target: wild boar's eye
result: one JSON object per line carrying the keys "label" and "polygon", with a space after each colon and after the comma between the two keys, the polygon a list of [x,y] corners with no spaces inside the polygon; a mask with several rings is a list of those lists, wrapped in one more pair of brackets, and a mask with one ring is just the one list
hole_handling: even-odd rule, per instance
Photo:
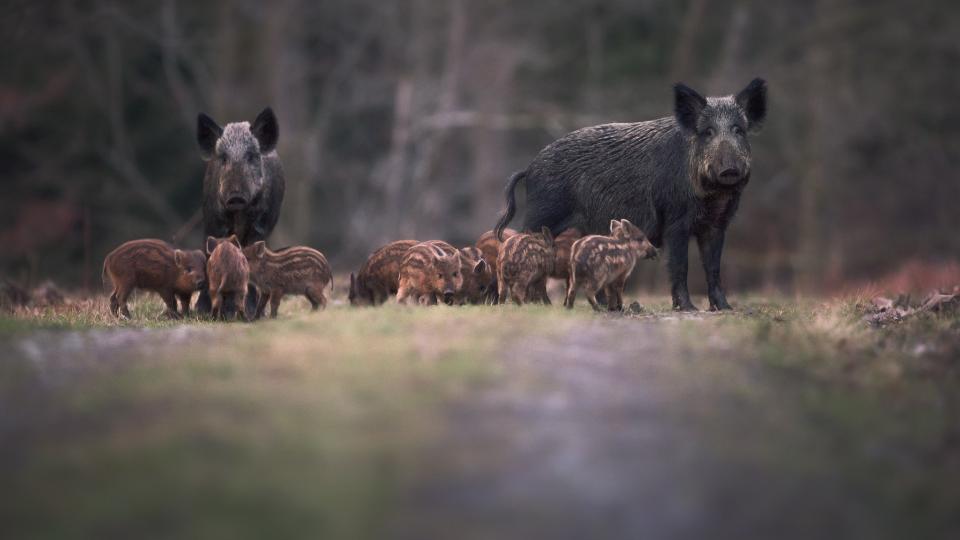
{"label": "wild boar's eye", "polygon": [[707,127],[702,133],[703,137],[707,139],[713,138],[715,134],[715,130],[711,127]]}
{"label": "wild boar's eye", "polygon": [[249,151],[251,152],[247,152],[246,157],[247,161],[252,163],[256,161],[257,159],[257,155],[255,152]]}
{"label": "wild boar's eye", "polygon": [[442,273],[438,273],[438,279],[442,279],[443,277]]}
{"label": "wild boar's eye", "polygon": [[454,277],[458,277],[459,276],[459,272],[454,272],[453,275]]}
{"label": "wild boar's eye", "polygon": [[745,131],[742,127],[738,125],[734,125],[731,129],[732,132],[736,135],[740,136],[744,135]]}

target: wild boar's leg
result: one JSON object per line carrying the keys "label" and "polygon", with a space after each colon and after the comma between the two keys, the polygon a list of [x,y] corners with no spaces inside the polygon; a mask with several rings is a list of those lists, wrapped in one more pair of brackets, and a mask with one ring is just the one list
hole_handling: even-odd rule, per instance
{"label": "wild boar's leg", "polygon": [[707,281],[709,302],[711,311],[726,310],[732,309],[726,298],[722,287],[720,273],[721,259],[725,235],[725,230],[715,227],[711,227],[697,234],[697,241]]}
{"label": "wild boar's leg", "polygon": [[691,302],[687,285],[688,265],[688,252],[690,235],[687,229],[680,227],[675,227],[665,233],[665,242],[669,249],[668,269],[670,278],[673,309],[680,311],[696,311],[697,309]]}

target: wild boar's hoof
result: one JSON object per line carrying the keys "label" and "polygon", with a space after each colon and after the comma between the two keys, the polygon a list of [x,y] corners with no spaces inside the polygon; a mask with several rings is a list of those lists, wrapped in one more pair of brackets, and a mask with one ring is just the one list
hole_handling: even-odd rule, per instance
{"label": "wild boar's hoof", "polygon": [[733,309],[729,303],[725,300],[720,300],[716,302],[711,302],[710,311],[724,311]]}
{"label": "wild boar's hoof", "polygon": [[698,312],[699,310],[693,303],[688,300],[685,302],[675,302],[673,307],[674,311],[683,312]]}

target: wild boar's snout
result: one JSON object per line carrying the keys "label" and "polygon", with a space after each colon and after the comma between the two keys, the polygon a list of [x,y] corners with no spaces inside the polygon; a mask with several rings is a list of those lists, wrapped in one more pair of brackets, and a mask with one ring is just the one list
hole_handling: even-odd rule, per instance
{"label": "wild boar's snout", "polygon": [[226,165],[221,181],[221,198],[224,208],[231,211],[240,210],[246,207],[250,201],[252,188],[251,183],[238,168]]}
{"label": "wild boar's snout", "polygon": [[452,289],[448,289],[444,291],[443,296],[444,302],[449,305],[452,305],[454,300],[455,293]]}
{"label": "wild boar's snout", "polygon": [[709,166],[710,171],[717,182],[727,185],[734,185],[738,183],[746,176],[748,165],[745,158],[732,143],[725,140],[719,143],[716,162]]}

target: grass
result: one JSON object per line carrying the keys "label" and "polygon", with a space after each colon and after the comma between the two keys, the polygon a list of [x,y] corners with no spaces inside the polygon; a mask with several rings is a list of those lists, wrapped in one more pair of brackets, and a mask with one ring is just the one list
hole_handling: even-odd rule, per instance
{"label": "grass", "polygon": [[[133,320],[117,321],[108,316],[103,299],[77,300],[67,306],[0,316],[0,339],[9,353],[0,365],[0,472],[5,485],[0,501],[0,536],[27,537],[381,537],[387,533],[392,511],[417,479],[431,474],[424,453],[449,425],[449,408],[514,375],[499,359],[504,348],[533,337],[560,337],[597,318],[584,303],[571,313],[558,307],[465,307],[352,309],[341,304],[313,314],[300,299],[284,302],[279,320],[247,324],[165,320],[159,301],[145,296],[132,304]],[[663,298],[641,298],[647,309],[634,323],[661,327],[689,399],[676,409],[713,440],[715,452],[821,475],[838,466],[853,497],[877,498],[877,508],[907,508],[925,525],[918,537],[933,535],[950,524],[950,504],[960,502],[957,483],[937,481],[960,471],[960,378],[960,318],[928,314],[879,330],[861,322],[857,298],[824,302],[752,298],[743,302],[735,314],[677,317]],[[745,416],[716,408],[717,396],[744,409],[764,412]]]}

